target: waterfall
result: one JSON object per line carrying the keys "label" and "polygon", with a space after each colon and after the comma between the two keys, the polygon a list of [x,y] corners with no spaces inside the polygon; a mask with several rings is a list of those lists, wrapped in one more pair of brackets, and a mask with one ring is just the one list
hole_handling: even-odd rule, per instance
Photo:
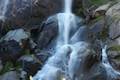
{"label": "waterfall", "polygon": [[[71,21],[70,23],[70,18],[74,17],[72,15],[71,8],[72,10],[72,0],[65,0],[65,9],[64,14],[65,12],[64,18],[65,16],[64,25],[64,33],[65,31],[64,36],[65,44],[68,44],[69,42],[69,35],[71,27],[70,25]],[[73,21],[73,20],[72,19],[72,21]]]}
{"label": "waterfall", "polygon": [[9,2],[9,0],[0,0],[0,19],[3,20],[5,19],[5,14],[6,14]]}
{"label": "waterfall", "polygon": [[71,29],[75,29],[77,27],[76,22],[76,17],[72,12],[72,0],[64,0],[65,6],[64,8],[64,12],[63,13],[59,13],[57,16],[58,16],[59,32],[58,41],[57,48],[61,47],[59,46],[70,44],[70,35]]}
{"label": "waterfall", "polygon": [[[107,46],[106,44],[102,50],[102,63],[104,66],[106,70],[108,77],[109,78],[112,79],[110,78],[115,78],[119,76],[120,76],[120,73],[113,68],[109,62],[107,54]],[[108,79],[108,80],[109,80],[110,79]]]}
{"label": "waterfall", "polygon": [[[82,35],[82,31],[84,31],[84,28],[79,28],[79,29],[76,27],[80,27],[82,26],[77,26],[76,17],[72,12],[72,0],[64,0],[65,5],[63,13],[58,13],[57,15],[59,30],[59,35],[58,35],[56,47],[55,54],[53,54],[53,56],[49,58],[43,67],[33,78],[33,80],[85,80],[84,78],[85,76],[83,72],[85,71],[81,69],[85,68],[84,67],[84,60],[85,56],[91,53],[91,49],[89,43],[88,43],[84,41],[80,41],[82,40],[78,39],[78,35],[80,38],[84,38],[79,36],[80,35]],[[116,75],[119,75],[120,73],[113,69],[108,60],[108,58],[106,52],[106,45],[102,50],[102,63],[105,67],[106,71],[108,75],[108,77],[110,76],[111,78],[109,79],[116,77]],[[72,36],[71,35],[72,31],[74,32]],[[83,24],[82,27],[84,27]],[[79,20],[80,22],[80,19]],[[79,30],[76,30],[77,29]],[[74,31],[75,30],[77,31]]]}
{"label": "waterfall", "polygon": [[69,77],[65,76],[68,75],[67,72],[67,65],[69,56],[71,52],[71,46],[73,46],[69,43],[70,41],[70,33],[71,29],[77,28],[76,27],[76,23],[74,14],[72,14],[72,0],[65,0],[64,4],[65,2],[64,12],[62,13],[58,13],[57,16],[59,28],[59,34],[57,40],[56,48],[56,52],[53,56],[49,58],[45,65],[43,66],[42,70],[38,71],[38,72],[33,78],[33,80],[65,80]]}
{"label": "waterfall", "polygon": [[71,8],[72,10],[72,0],[64,0],[65,2],[64,1],[65,5],[65,9],[64,12],[67,13],[71,13],[72,12]]}

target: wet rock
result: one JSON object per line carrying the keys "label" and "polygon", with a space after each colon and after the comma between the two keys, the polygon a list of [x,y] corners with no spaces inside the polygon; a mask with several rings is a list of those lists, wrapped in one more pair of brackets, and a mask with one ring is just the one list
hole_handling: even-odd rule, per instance
{"label": "wet rock", "polygon": [[33,75],[40,69],[42,65],[41,61],[34,56],[32,55],[25,55],[19,58],[19,62],[23,65],[23,70],[26,71],[28,75]]}
{"label": "wet rock", "polygon": [[97,33],[102,32],[102,31],[104,27],[105,22],[103,18],[100,19],[94,23],[91,27],[91,31],[94,33]]}
{"label": "wet rock", "polygon": [[49,43],[50,45],[51,40],[52,40],[57,36],[58,32],[58,28],[57,15],[53,16],[47,19],[43,25],[42,24],[43,28],[39,35],[37,42],[39,48],[41,49],[46,47],[46,45],[47,47]]}
{"label": "wet rock", "polygon": [[3,68],[3,65],[1,59],[0,62],[0,73]]}
{"label": "wet rock", "polygon": [[89,42],[91,40],[89,36],[90,36],[91,33],[90,32],[89,28],[88,28],[85,26],[81,26],[75,33],[72,37],[71,40],[72,44],[73,43],[81,41],[85,41]]}
{"label": "wet rock", "polygon": [[4,37],[2,37],[0,41],[4,41],[3,40],[7,41],[14,40],[19,43],[21,44],[22,42],[22,40],[27,39],[30,37],[30,33],[28,32],[26,32],[22,29],[14,29],[16,30],[12,30],[7,33]]}
{"label": "wet rock", "polygon": [[[105,17],[99,17],[98,20],[96,18],[97,21],[89,23],[91,24],[90,27],[91,25],[90,30],[91,33],[89,33],[93,35],[91,36],[92,38],[92,40],[97,40],[95,39],[101,40],[105,40],[108,36],[108,28],[104,25],[106,24],[104,18]],[[93,42],[93,43],[94,43],[95,42]]]}
{"label": "wet rock", "polygon": [[40,60],[43,65],[48,59],[51,55],[49,52],[42,51],[42,52],[35,54],[36,58]]}
{"label": "wet rock", "polygon": [[14,40],[10,40],[8,41],[4,41],[0,42],[0,56],[1,60],[6,61],[13,60],[11,61],[16,61],[22,54],[21,53],[22,49],[19,44],[19,43]]}
{"label": "wet rock", "polygon": [[99,62],[99,59],[97,55],[91,48],[89,43],[85,42],[79,42],[73,45],[73,50],[71,51],[73,51],[70,55],[70,59],[68,63],[68,68],[69,72],[68,72],[71,78],[72,79],[76,78],[74,79],[80,79],[84,80],[86,74],[92,67],[95,63]]}
{"label": "wet rock", "polygon": [[120,38],[118,38],[116,39],[111,41],[108,45],[108,55],[110,62],[115,69],[120,70]]}
{"label": "wet rock", "polygon": [[94,64],[94,65],[90,70],[86,76],[84,80],[107,80],[107,76],[106,71],[104,67],[101,63],[96,63],[98,64]]}
{"label": "wet rock", "polygon": [[19,74],[15,71],[9,71],[11,72],[7,72],[0,77],[0,80],[19,80]]}
{"label": "wet rock", "polygon": [[106,13],[106,16],[107,24],[109,27],[109,37],[112,39],[114,39],[120,36],[120,16],[119,18],[120,14],[119,16],[120,10],[120,3],[116,3],[118,4],[114,4],[111,8],[110,7]]}

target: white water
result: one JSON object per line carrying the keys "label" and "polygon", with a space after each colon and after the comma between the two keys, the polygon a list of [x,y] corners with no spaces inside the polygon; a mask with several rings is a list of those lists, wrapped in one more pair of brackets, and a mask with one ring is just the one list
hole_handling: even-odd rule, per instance
{"label": "white water", "polygon": [[70,41],[70,33],[71,29],[77,28],[76,27],[75,16],[76,15],[72,14],[72,9],[71,11],[72,7],[72,0],[64,0],[65,5],[64,12],[65,13],[59,13],[58,16],[59,27],[59,31],[58,44],[57,45],[59,46],[67,44],[71,44],[69,43]]}
{"label": "white water", "polygon": [[[69,42],[69,36],[71,35],[69,35],[71,27],[70,25],[71,21],[70,19],[73,18],[73,15],[71,11],[72,7],[72,0],[65,0],[65,9],[64,14],[65,12],[64,17],[66,18],[62,21],[64,21],[64,36],[65,44],[68,44]],[[72,20],[73,22],[73,19]]]}
{"label": "white water", "polygon": [[0,0],[0,19],[4,21],[6,12],[7,12],[8,4],[9,4],[9,0]]}
{"label": "white water", "polygon": [[60,13],[57,15],[59,28],[59,33],[57,41],[56,50],[56,52],[52,57],[51,56],[43,67],[42,70],[37,73],[33,78],[33,80],[66,80],[68,77],[65,76],[68,75],[67,72],[68,66],[67,68],[68,60],[69,56],[71,52],[70,53],[71,49],[70,46],[71,46],[69,42],[70,42],[70,33],[71,29],[77,28],[76,27],[75,16],[73,15],[71,11],[73,10],[71,10],[72,8],[72,0],[65,0],[65,8],[64,13]]}
{"label": "white water", "polygon": [[107,54],[107,45],[105,45],[105,46],[102,50],[102,63],[105,67],[108,77],[108,79],[111,78],[116,78],[120,76],[120,72],[116,71],[111,65],[109,62]]}
{"label": "white water", "polygon": [[59,23],[58,21],[59,27],[59,33],[57,43],[57,48],[58,48],[64,45],[69,44],[70,44],[70,34],[71,28],[73,30],[77,28],[76,22],[76,18],[74,14],[73,16],[72,12],[71,14],[67,13],[60,13],[57,15],[58,19]]}
{"label": "white water", "polygon": [[[64,13],[60,13],[57,15],[59,28],[59,33],[56,46],[56,52],[53,56],[49,58],[45,65],[43,66],[42,70],[38,71],[38,72],[33,78],[33,80],[82,80],[84,76],[84,74],[82,74],[82,69],[83,69],[81,64],[82,58],[83,56],[80,54],[89,54],[90,50],[88,47],[88,43],[80,41],[76,38],[79,36],[77,36],[78,32],[75,34],[73,35],[77,37],[73,37],[70,37],[71,31],[72,30],[74,30],[77,26],[75,19],[76,19],[74,14],[72,14],[72,0],[65,0],[65,4]],[[102,49],[102,62],[105,67],[106,71],[108,75],[108,77],[114,78],[118,75],[120,74],[120,73],[113,69],[108,60],[108,58],[106,52],[106,47]],[[71,38],[75,41],[71,41],[75,43],[70,43]]]}

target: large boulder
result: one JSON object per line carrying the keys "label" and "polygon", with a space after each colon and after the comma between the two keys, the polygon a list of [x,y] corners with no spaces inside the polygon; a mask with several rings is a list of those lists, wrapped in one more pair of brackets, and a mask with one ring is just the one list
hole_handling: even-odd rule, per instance
{"label": "large boulder", "polygon": [[37,42],[38,46],[40,49],[44,48],[48,46],[49,43],[50,45],[51,40],[52,40],[57,36],[58,32],[58,24],[57,15],[49,17],[44,23],[43,22],[42,29],[38,31],[41,33],[39,33]]}
{"label": "large boulder", "polygon": [[120,14],[119,15],[120,11],[120,3],[118,3],[114,5],[110,8],[108,10],[106,13],[106,16],[107,24],[109,27],[109,37],[112,39],[114,39],[118,37],[119,35],[120,37],[120,16],[119,18]]}
{"label": "large boulder", "polygon": [[14,30],[10,30],[5,36],[0,39],[0,41],[7,41],[14,40],[20,44],[22,43],[22,40],[26,40],[30,37],[30,33],[25,31],[24,29],[16,29]]}

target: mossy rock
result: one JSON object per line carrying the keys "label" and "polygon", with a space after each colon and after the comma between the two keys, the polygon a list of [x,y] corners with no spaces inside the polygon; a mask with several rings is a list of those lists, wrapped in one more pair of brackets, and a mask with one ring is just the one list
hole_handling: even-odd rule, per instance
{"label": "mossy rock", "polygon": [[117,46],[113,46],[109,48],[108,49],[108,50],[113,51],[120,51],[120,45],[115,45]]}
{"label": "mossy rock", "polygon": [[18,62],[14,64],[12,64],[14,63],[9,61],[7,62],[6,62],[3,68],[0,72],[0,75],[10,71],[13,69],[16,70],[20,70],[18,69],[22,68],[22,64],[21,64]]}
{"label": "mossy rock", "polygon": [[100,21],[101,20],[105,18],[102,16],[98,16],[92,21],[95,22]]}
{"label": "mossy rock", "polygon": [[0,70],[0,74],[2,74],[9,71],[13,68],[14,68],[14,67],[12,62],[6,62],[6,63],[3,68],[1,72]]}
{"label": "mossy rock", "polygon": [[98,16],[94,19],[90,20],[91,21],[87,24],[90,26],[91,26],[96,23],[102,20],[104,20],[104,17],[102,16]]}
{"label": "mossy rock", "polygon": [[101,0],[90,0],[92,4],[97,6],[102,5],[108,2],[109,1],[113,1],[111,0],[103,0],[105,1]]}

